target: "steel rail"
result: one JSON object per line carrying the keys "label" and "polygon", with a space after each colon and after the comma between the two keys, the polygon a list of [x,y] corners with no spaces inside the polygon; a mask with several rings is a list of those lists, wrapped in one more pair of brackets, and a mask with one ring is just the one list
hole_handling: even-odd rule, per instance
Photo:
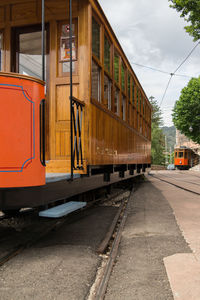
{"label": "steel rail", "polygon": [[[127,188],[126,190],[123,190],[114,194],[109,196],[110,197],[96,199],[88,203],[87,206],[74,212],[73,212],[67,216],[64,217],[57,220],[52,224],[52,223],[48,226],[45,229],[41,234],[36,233],[36,237],[31,237],[22,243],[15,247],[2,257],[0,257],[0,267],[2,266],[16,256],[20,254],[26,249],[30,247],[35,244],[45,236],[53,230],[60,228],[62,225],[67,224],[73,223],[77,221],[82,217],[84,217],[84,215],[88,210],[93,208],[96,204],[100,204],[109,201],[113,200],[113,199],[118,197],[123,194],[127,191],[131,189]],[[3,221],[3,216],[2,219]]]}
{"label": "steel rail", "polygon": [[200,193],[190,190],[181,186],[166,180],[162,179],[158,177],[153,174],[149,174],[149,176],[153,176],[152,177],[157,179],[158,180],[165,182],[174,186],[178,188],[194,194],[199,195],[200,195]]}
{"label": "steel rail", "polygon": [[[190,181],[185,180],[180,178],[176,178],[177,181],[185,182],[186,183],[191,183],[189,184],[200,186],[199,183],[197,183]],[[164,174],[161,175],[164,177],[171,178],[171,176]],[[184,175],[186,174],[182,174],[180,175]],[[179,172],[178,174],[180,174]]]}
{"label": "steel rail", "polygon": [[116,231],[116,234],[113,242],[112,245],[108,260],[106,265],[102,276],[101,277],[100,281],[98,281],[97,288],[96,286],[94,293],[87,299],[94,300],[102,300],[104,299],[108,284],[114,264],[118,253],[118,250],[126,220],[127,219],[128,211],[130,200],[134,191],[134,189],[133,188],[128,198],[124,201],[123,205],[123,209],[121,211],[121,206],[119,210],[120,212],[116,224],[116,226],[120,219],[121,219],[119,226]]}

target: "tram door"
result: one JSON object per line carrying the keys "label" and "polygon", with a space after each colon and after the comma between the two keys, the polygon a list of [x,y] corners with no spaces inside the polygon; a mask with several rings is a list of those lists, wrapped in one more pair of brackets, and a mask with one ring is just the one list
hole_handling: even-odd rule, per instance
{"label": "tram door", "polygon": [[[42,79],[42,59],[41,38],[42,40],[41,24],[36,26],[30,26],[18,28],[13,28],[12,35],[12,64],[11,71],[26,75],[32,76],[39,79]],[[46,51],[45,62],[46,60],[45,67],[45,75],[46,83],[48,80],[47,72],[48,66],[48,61],[47,61],[49,45],[48,44],[48,29],[47,27],[45,32],[46,38]]]}
{"label": "tram door", "polygon": [[[42,80],[42,37],[41,24],[37,25],[21,27],[17,27],[12,29],[12,40],[11,63],[11,71],[25,75],[31,76]],[[45,131],[46,149],[45,151],[46,155],[46,159],[48,159],[49,151],[48,142],[49,144],[49,131],[48,126],[49,118],[48,114],[49,104],[49,27],[46,23],[45,34],[45,81],[45,109],[46,113],[45,120]]]}

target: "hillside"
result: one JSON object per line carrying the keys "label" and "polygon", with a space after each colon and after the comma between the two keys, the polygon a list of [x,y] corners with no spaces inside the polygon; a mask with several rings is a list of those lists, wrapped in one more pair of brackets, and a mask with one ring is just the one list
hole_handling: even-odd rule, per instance
{"label": "hillside", "polygon": [[171,127],[164,126],[163,128],[162,126],[163,134],[167,136],[167,151],[171,150],[170,149],[170,146],[173,152],[174,150],[174,146],[176,142],[176,130],[175,126],[171,126]]}

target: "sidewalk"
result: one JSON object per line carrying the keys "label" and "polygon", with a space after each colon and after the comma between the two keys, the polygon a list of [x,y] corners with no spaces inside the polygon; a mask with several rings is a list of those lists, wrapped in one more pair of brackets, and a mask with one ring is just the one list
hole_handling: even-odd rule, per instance
{"label": "sidewalk", "polygon": [[[119,255],[110,280],[105,300],[121,299],[132,300],[169,300],[173,299],[188,300],[200,300],[200,266],[197,260],[200,252],[199,241],[197,241],[197,236],[194,232],[196,228],[200,228],[200,201],[199,196],[189,194],[156,179],[148,177],[148,181],[144,182],[140,188],[134,194],[130,204],[129,214],[123,234]],[[197,219],[193,220],[193,213],[195,209]],[[184,237],[179,229],[183,230]],[[194,249],[196,256],[192,252]]]}

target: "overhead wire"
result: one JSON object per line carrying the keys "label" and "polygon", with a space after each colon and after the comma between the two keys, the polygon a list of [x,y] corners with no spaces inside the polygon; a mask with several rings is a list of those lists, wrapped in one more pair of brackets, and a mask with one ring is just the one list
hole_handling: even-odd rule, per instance
{"label": "overhead wire", "polygon": [[166,87],[163,95],[159,106],[161,106],[161,105],[163,101],[169,86],[173,76],[173,74],[170,74],[170,77]]}
{"label": "overhead wire", "polygon": [[187,56],[177,68],[173,73],[175,74],[178,70],[186,61],[191,55],[199,44],[200,44],[200,42],[198,42],[193,48]]}
{"label": "overhead wire", "polygon": [[186,57],[181,63],[175,70],[174,72],[170,74],[170,78],[167,84],[166,88],[164,92],[159,106],[161,106],[161,105],[163,101],[167,91],[169,87],[170,83],[172,79],[172,78],[178,70],[187,60],[191,55],[196,48],[200,43],[199,41],[192,49]]}
{"label": "overhead wire", "polygon": [[[136,65],[138,65],[136,66],[147,68],[158,72],[166,74],[171,75],[171,73],[166,71],[161,70],[153,67],[147,66],[140,64],[132,62],[130,63]],[[193,76],[182,74],[175,74],[173,75],[178,76],[192,78]]]}
{"label": "overhead wire", "polygon": [[161,106],[161,105],[163,101],[165,96],[168,89],[173,76],[178,76],[191,78],[194,76],[190,76],[181,74],[176,74],[176,73],[180,68],[187,60],[191,55],[200,43],[199,41],[192,49],[186,57],[175,70],[173,73],[172,73],[155,68],[132,62],[131,63],[138,66],[147,68],[158,72],[170,75],[170,77],[167,83],[167,85],[164,92],[159,106]]}

